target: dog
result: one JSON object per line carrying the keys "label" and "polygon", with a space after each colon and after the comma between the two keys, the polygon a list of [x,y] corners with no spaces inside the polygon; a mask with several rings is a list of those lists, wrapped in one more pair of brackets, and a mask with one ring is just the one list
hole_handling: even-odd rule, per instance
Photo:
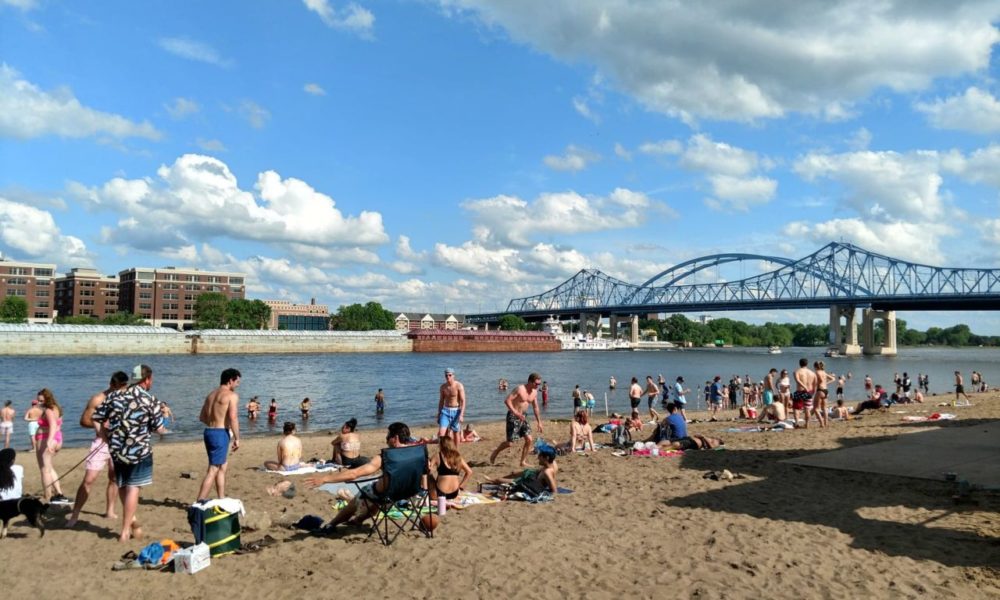
{"label": "dog", "polygon": [[3,524],[0,528],[0,539],[6,539],[9,521],[21,515],[25,516],[30,524],[38,529],[41,537],[45,535],[45,530],[43,517],[50,506],[39,499],[32,497],[22,497],[24,498],[0,501],[0,520]]}

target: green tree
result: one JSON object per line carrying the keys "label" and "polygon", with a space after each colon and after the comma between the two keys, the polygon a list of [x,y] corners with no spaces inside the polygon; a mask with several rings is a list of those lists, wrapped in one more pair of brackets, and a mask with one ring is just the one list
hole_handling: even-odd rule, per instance
{"label": "green tree", "polygon": [[105,316],[101,323],[107,325],[150,325],[147,321],[139,317],[128,311],[120,311]]}
{"label": "green tree", "polygon": [[92,316],[88,315],[61,315],[56,318],[56,323],[60,324],[79,325],[91,325],[98,324],[99,320]]}
{"label": "green tree", "polygon": [[498,324],[500,329],[506,331],[519,331],[527,329],[527,324],[525,320],[519,316],[511,314],[504,314],[499,320]]}
{"label": "green tree", "polygon": [[340,307],[337,313],[331,320],[332,328],[338,330],[357,331],[380,330],[391,330],[395,328],[395,322],[393,314],[376,302],[369,302],[365,304],[354,304]]}
{"label": "green tree", "polygon": [[9,323],[26,323],[28,315],[28,305],[26,300],[19,296],[6,296],[0,304],[0,322]]}
{"label": "green tree", "polygon": [[271,309],[263,302],[259,300],[234,299],[228,302],[226,309],[226,325],[231,329],[262,329],[266,327],[270,319]]}
{"label": "green tree", "polygon": [[195,317],[195,329],[220,329],[225,327],[226,322],[228,299],[224,294],[217,292],[207,292],[198,296],[195,305],[194,313]]}

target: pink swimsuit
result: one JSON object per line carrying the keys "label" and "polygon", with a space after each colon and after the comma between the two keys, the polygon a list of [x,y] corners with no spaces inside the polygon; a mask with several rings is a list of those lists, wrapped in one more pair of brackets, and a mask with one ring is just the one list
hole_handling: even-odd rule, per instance
{"label": "pink swimsuit", "polygon": [[[48,439],[48,423],[43,412],[43,415],[38,420],[38,429],[35,435],[35,441],[41,441]],[[53,437],[55,443],[62,443],[63,439],[61,428],[62,426],[62,419],[61,417],[57,419],[58,432],[57,430]]]}

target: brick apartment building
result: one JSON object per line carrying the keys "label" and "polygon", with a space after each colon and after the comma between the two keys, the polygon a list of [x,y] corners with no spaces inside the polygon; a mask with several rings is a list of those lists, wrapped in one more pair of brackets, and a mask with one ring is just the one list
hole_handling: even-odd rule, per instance
{"label": "brick apartment building", "polygon": [[16,296],[24,298],[28,306],[28,321],[32,323],[52,323],[55,317],[54,294],[55,289],[53,276],[56,268],[56,264],[22,262],[6,259],[0,256],[0,299],[9,296]]}
{"label": "brick apartment building", "polygon": [[118,311],[119,282],[116,275],[103,275],[94,269],[86,268],[73,268],[62,277],[55,279],[55,307],[59,316],[90,316],[99,320]]}
{"label": "brick apartment building", "polygon": [[118,310],[131,312],[155,326],[169,327],[181,330],[192,328],[194,323],[194,309],[197,296],[207,292],[220,292],[230,299],[245,299],[245,275],[241,273],[212,272],[195,269],[179,269],[174,267],[156,268],[132,268],[119,272]]}
{"label": "brick apartment building", "polygon": [[325,330],[329,329],[330,314],[327,305],[317,304],[314,297],[309,304],[298,304],[285,301],[271,300],[262,301],[271,308],[271,316],[268,328],[272,330]]}

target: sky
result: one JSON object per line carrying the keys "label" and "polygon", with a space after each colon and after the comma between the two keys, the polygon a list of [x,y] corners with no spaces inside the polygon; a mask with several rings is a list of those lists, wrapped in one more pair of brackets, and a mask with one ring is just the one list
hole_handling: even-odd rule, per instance
{"label": "sky", "polygon": [[[89,266],[111,275],[125,268],[175,266],[247,273],[248,297],[341,305],[374,300],[395,311],[474,312],[502,310],[510,299],[544,292],[588,267],[637,284],[685,259],[737,251],[799,259],[832,241],[844,241],[894,257],[939,266],[1000,267],[1000,86],[996,81],[1000,1],[852,1],[405,0],[105,1],[0,0],[0,252],[11,259],[56,263],[58,272]],[[898,314],[916,329],[967,322],[976,333],[1000,335],[1000,312],[906,313]],[[826,322],[826,311],[772,311],[719,314],[753,322]],[[759,273],[766,265],[743,264],[701,275],[730,280]]]}

